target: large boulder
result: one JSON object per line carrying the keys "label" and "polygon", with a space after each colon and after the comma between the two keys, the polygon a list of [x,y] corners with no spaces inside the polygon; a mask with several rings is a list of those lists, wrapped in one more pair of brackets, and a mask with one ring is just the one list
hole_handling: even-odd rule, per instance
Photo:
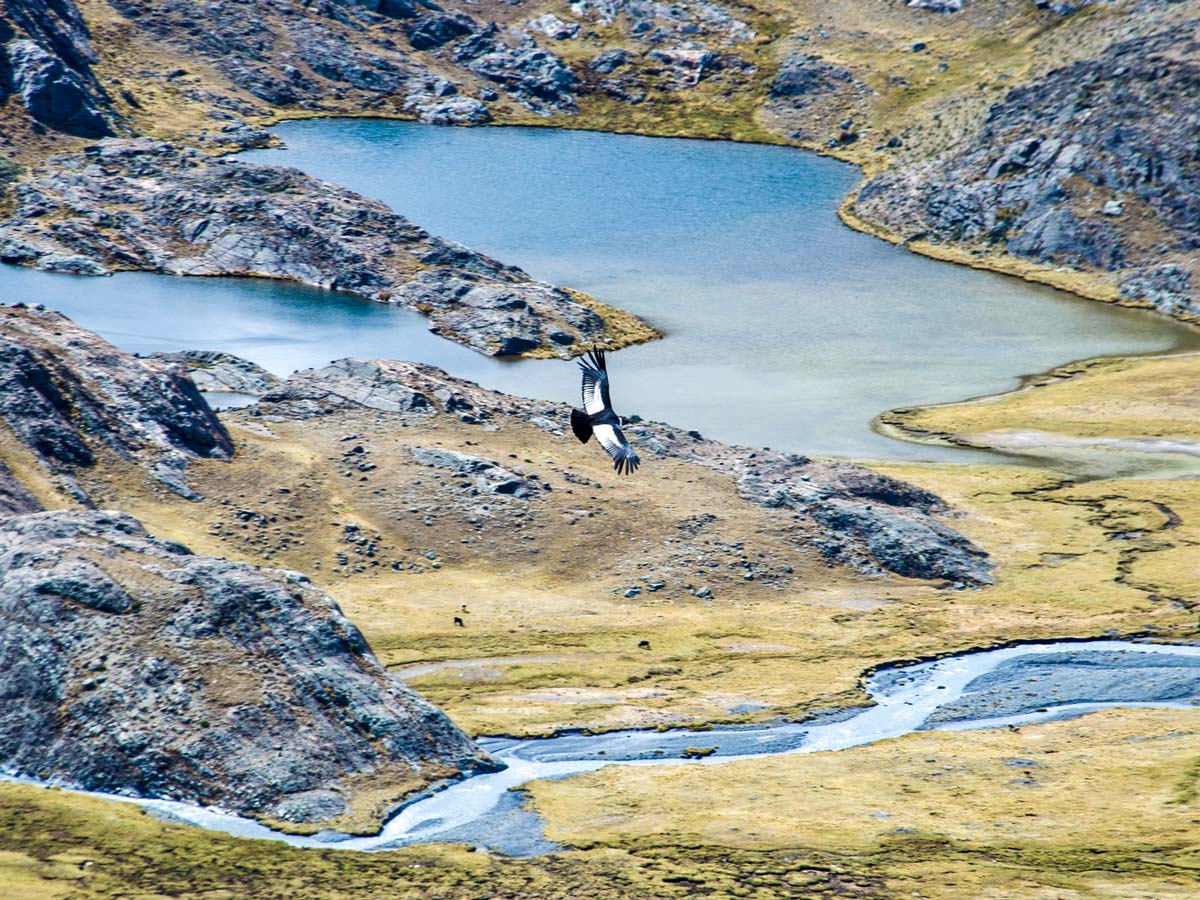
{"label": "large boulder", "polygon": [[59,512],[20,515],[0,522],[0,766],[9,771],[89,789],[215,805],[244,814],[295,822],[331,821],[334,826],[375,829],[397,801],[434,783],[498,766],[433,706],[386,673],[357,629],[302,575],[194,555],[180,545],[154,539],[133,518],[116,512]]}
{"label": "large boulder", "polygon": [[108,123],[81,78],[60,60],[32,40],[18,40],[10,43],[7,47],[13,85],[30,115],[35,119],[52,128],[84,137],[98,137],[112,133]]}

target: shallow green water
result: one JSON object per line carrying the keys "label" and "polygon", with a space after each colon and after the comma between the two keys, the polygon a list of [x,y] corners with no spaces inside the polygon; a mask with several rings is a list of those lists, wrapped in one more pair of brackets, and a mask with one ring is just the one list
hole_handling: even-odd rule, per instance
{"label": "shallow green water", "polygon": [[[859,175],[844,164],[784,148],[523,128],[457,129],[373,120],[316,120],[284,124],[276,130],[289,149],[247,153],[246,159],[291,165],[378,198],[430,230],[525,268],[534,276],[581,289],[644,317],[667,333],[665,340],[620,352],[613,361],[614,399],[621,413],[665,420],[728,441],[863,458],[973,459],[973,452],[900,443],[870,431],[873,416],[894,406],[955,400],[1012,387],[1020,376],[1086,356],[1160,351],[1199,343],[1191,331],[1154,315],[1110,307],[1012,279],[921,258],[843,227],[834,212]],[[238,353],[281,373],[346,356],[402,358],[430,362],[486,385],[529,396],[575,401],[579,392],[574,366],[563,362],[498,363],[429,334],[420,316],[332,294],[271,282],[229,279],[180,279],[138,274],[86,280],[3,268],[0,272],[0,296],[45,302],[130,350],[218,348]]]}

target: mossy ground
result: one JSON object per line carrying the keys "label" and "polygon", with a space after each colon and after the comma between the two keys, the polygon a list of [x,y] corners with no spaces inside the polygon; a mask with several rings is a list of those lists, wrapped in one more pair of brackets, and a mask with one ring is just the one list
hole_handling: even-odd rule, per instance
{"label": "mossy ground", "polygon": [[963,403],[895,411],[886,415],[886,421],[917,434],[971,436],[1015,430],[1035,430],[1064,437],[1089,438],[1200,440],[1200,354],[1182,354],[1159,357],[1096,359],[1070,364],[1029,380],[1021,390]]}

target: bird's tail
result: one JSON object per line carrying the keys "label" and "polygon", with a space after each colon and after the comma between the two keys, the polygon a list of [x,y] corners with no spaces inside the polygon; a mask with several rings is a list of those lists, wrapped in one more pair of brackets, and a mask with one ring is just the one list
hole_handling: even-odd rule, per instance
{"label": "bird's tail", "polygon": [[593,432],[590,417],[584,412],[577,409],[572,409],[571,414],[571,427],[573,432],[580,442],[586,444],[592,436]]}

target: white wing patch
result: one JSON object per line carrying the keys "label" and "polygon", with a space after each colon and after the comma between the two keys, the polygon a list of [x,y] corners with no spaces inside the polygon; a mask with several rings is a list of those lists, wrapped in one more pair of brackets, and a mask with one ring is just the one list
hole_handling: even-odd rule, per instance
{"label": "white wing patch", "polygon": [[592,416],[605,411],[605,405],[603,399],[603,383],[606,378],[604,374],[592,369],[584,368],[582,372],[582,398],[585,412]]}
{"label": "white wing patch", "polygon": [[597,440],[614,461],[614,465],[618,473],[625,474],[635,471],[641,461],[626,439],[623,433],[618,427],[606,424],[594,426],[594,433]]}

